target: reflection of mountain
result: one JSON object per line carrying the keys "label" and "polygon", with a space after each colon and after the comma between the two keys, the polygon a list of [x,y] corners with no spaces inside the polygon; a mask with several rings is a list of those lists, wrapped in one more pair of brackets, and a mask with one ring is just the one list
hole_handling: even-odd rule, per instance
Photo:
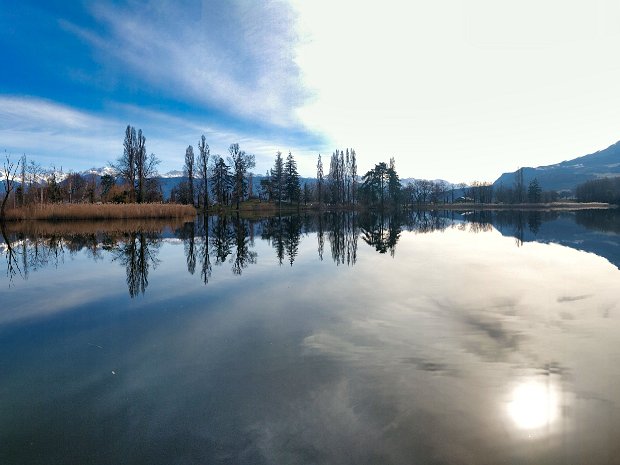
{"label": "reflection of mountain", "polygon": [[[575,249],[595,254],[605,258],[620,269],[620,212],[615,210],[582,210],[574,212],[537,212],[533,211],[521,212],[517,211],[485,212],[486,217],[484,221],[489,222],[500,232],[506,236],[511,236],[522,242],[531,242],[554,243]],[[481,218],[475,215],[468,215],[468,221],[480,222]]]}

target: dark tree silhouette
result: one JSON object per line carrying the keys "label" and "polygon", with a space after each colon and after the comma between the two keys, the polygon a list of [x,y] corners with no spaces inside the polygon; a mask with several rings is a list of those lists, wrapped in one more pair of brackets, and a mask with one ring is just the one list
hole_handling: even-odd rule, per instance
{"label": "dark tree silhouette", "polygon": [[5,195],[0,206],[0,222],[4,220],[5,216],[5,210],[7,203],[8,199],[15,187],[15,178],[21,162],[12,162],[7,154],[5,156],[5,160],[1,174],[3,179]]}
{"label": "dark tree silhouette", "polygon": [[240,202],[244,200],[248,189],[248,182],[247,177],[249,170],[255,166],[255,157],[251,154],[246,154],[246,151],[241,150],[238,143],[230,144],[229,151],[229,161],[233,169],[233,185],[232,198],[239,210]]}
{"label": "dark tree silhouette", "polygon": [[141,203],[144,199],[146,190],[149,179],[157,174],[156,168],[159,163],[157,157],[152,153],[148,158],[146,154],[145,138],[140,128],[137,133],[134,127],[128,125],[125,132],[125,137],[123,145],[123,155],[115,162],[111,162],[110,165],[124,181],[127,189],[128,200],[131,202],[137,201]]}
{"label": "dark tree silhouette", "polygon": [[200,189],[202,196],[202,204],[204,209],[207,210],[209,205],[208,166],[210,155],[210,150],[209,146],[206,142],[206,138],[203,134],[198,144],[199,153],[198,158],[198,176],[200,177],[201,183]]}
{"label": "dark tree silhouette", "polygon": [[320,207],[321,207],[323,200],[324,183],[323,164],[321,159],[321,155],[319,153],[318,157],[317,166],[317,199]]}
{"label": "dark tree silhouette", "polygon": [[229,194],[232,185],[232,181],[228,165],[227,165],[222,157],[217,157],[213,169],[211,177],[211,185],[215,199],[220,205],[224,205],[228,203]]}
{"label": "dark tree silhouette", "polygon": [[212,248],[215,253],[215,260],[216,265],[220,265],[226,262],[228,256],[232,253],[232,249],[235,239],[235,230],[231,227],[229,219],[225,216],[216,216],[214,222],[212,240]]}
{"label": "dark tree silhouette", "polygon": [[202,230],[202,237],[198,247],[198,255],[200,259],[201,267],[201,278],[204,284],[207,284],[212,272],[212,268],[210,260],[209,247],[210,244],[209,239],[209,215],[203,215],[202,220],[201,226]]}
{"label": "dark tree silhouette", "polygon": [[528,202],[533,203],[540,203],[541,199],[542,190],[538,182],[537,178],[535,178],[528,184]]}
{"label": "dark tree silhouette", "polygon": [[126,269],[126,280],[130,297],[132,298],[136,297],[140,294],[144,294],[148,285],[148,274],[151,267],[156,268],[159,263],[157,258],[157,254],[160,244],[158,235],[154,233],[131,232],[125,236],[125,240],[118,243],[113,250],[114,256],[114,260],[118,260]]}
{"label": "dark tree silhouette", "polygon": [[276,154],[276,158],[274,164],[274,166],[271,170],[271,176],[270,181],[271,189],[274,198],[277,202],[280,209],[281,207],[281,203],[284,197],[285,193],[285,177],[284,166],[282,156],[280,150]]}
{"label": "dark tree silhouette", "polygon": [[299,202],[300,200],[301,192],[299,176],[296,163],[290,150],[284,166],[285,178],[285,192],[287,200],[292,203]]}
{"label": "dark tree silhouette", "polygon": [[233,223],[235,232],[235,244],[236,246],[234,255],[231,259],[233,265],[232,268],[233,273],[240,276],[243,270],[250,264],[256,263],[257,255],[255,251],[250,250],[250,242],[248,224],[247,220],[241,220],[238,215],[233,219]]}
{"label": "dark tree silhouette", "polygon": [[188,196],[187,203],[193,205],[195,204],[194,181],[194,175],[195,177],[194,168],[195,160],[194,155],[193,148],[190,144],[186,149],[185,156],[184,173],[187,178],[188,188]]}

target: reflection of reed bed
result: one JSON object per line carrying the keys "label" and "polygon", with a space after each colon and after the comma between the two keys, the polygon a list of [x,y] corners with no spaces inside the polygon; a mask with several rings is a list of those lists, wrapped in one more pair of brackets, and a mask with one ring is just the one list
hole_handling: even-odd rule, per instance
{"label": "reflection of reed bed", "polygon": [[22,235],[38,237],[44,236],[61,236],[88,235],[101,233],[113,236],[121,236],[125,234],[143,232],[153,232],[160,233],[167,229],[174,231],[182,227],[187,220],[194,220],[193,216],[189,218],[151,219],[125,219],[90,221],[38,221],[9,222],[5,224],[4,230],[9,236]]}
{"label": "reflection of reed bed", "polygon": [[128,219],[169,218],[183,218],[195,216],[196,212],[193,206],[172,204],[46,204],[42,205],[33,205],[21,208],[6,210],[6,220],[48,220],[52,221],[63,220],[95,220]]}

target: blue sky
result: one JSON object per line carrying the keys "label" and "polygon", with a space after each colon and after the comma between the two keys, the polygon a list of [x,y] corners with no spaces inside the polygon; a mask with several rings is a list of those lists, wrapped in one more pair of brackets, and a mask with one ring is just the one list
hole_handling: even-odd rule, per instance
{"label": "blue sky", "polygon": [[555,163],[604,148],[620,139],[620,63],[616,58],[620,44],[620,7],[604,0],[583,1],[565,0],[507,2],[487,0],[445,0],[441,2],[386,0],[378,4],[346,0],[210,1],[93,1],[0,1],[0,47],[3,72],[0,77],[0,149],[16,156],[24,154],[45,166],[76,170],[102,166],[120,156],[125,125],[143,129],[147,139],[147,150],[161,158],[160,172],[181,168],[186,147],[205,135],[214,153],[225,155],[229,144],[236,142],[257,157],[257,174],[271,167],[276,150],[295,153],[302,175],[314,175],[317,154],[327,158],[336,148],[355,147],[361,172],[394,155],[401,177],[445,178],[453,182],[494,179],[505,170]]}

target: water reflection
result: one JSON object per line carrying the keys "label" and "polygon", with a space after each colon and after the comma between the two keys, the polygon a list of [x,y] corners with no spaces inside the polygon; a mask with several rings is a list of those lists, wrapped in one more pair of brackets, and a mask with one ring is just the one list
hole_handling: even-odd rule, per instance
{"label": "water reflection", "polygon": [[228,262],[234,275],[241,275],[245,269],[259,261],[258,253],[255,249],[255,234],[272,246],[278,263],[293,266],[298,255],[303,235],[316,234],[318,259],[323,260],[327,243],[335,265],[353,266],[358,261],[358,239],[379,253],[394,256],[403,231],[424,234],[452,229],[478,234],[496,230],[515,239],[515,244],[520,247],[529,242],[555,243],[595,253],[620,266],[620,219],[619,212],[600,210],[569,212],[537,211],[475,211],[460,213],[449,211],[413,211],[394,214],[379,212],[344,212],[270,217],[262,219],[249,219],[238,216],[198,216],[195,221],[171,225],[159,222],[78,225],[36,223],[25,228],[18,225],[2,226],[3,254],[10,283],[16,275],[26,279],[30,273],[46,266],[59,266],[66,257],[82,251],[93,260],[102,260],[109,254],[126,269],[128,290],[131,298],[145,293],[149,283],[149,272],[159,265],[158,253],[162,240],[179,239],[183,245],[188,273],[194,275],[199,267],[201,281],[206,284],[213,278],[213,265],[220,267]]}
{"label": "water reflection", "polygon": [[281,266],[285,260],[292,266],[297,256],[302,230],[302,218],[299,216],[286,216],[288,217],[277,216],[265,220],[262,224],[262,239],[268,241],[275,250],[278,262]]}
{"label": "water reflection", "polygon": [[550,428],[555,421],[557,421],[560,413],[559,394],[557,388],[548,380],[542,381],[532,380],[528,380],[517,385],[512,392],[510,401],[507,408],[509,416],[518,428],[526,430],[536,430],[544,427]]}
{"label": "water reflection", "polygon": [[[406,212],[397,217],[369,212],[252,219],[212,216],[185,223],[95,228],[54,225],[4,231],[3,255],[21,269],[9,288],[2,273],[2,310],[0,314],[0,412],[0,463],[225,463],[254,464],[295,463],[477,464],[518,463],[614,463],[618,455],[617,440],[620,372],[618,283],[620,272],[594,254],[577,252],[573,248],[619,244],[610,219],[599,230],[577,222],[577,213],[503,215],[494,213]],[[30,265],[25,277],[23,259]]]}
{"label": "water reflection", "polygon": [[[363,216],[362,227],[362,238],[367,244],[373,246],[378,253],[385,253],[389,251],[391,256],[394,256],[396,244],[400,238],[402,221],[399,215],[386,215],[382,212],[377,213],[369,213]],[[421,216],[426,218],[426,214]]]}
{"label": "water reflection", "polygon": [[157,257],[159,247],[161,246],[161,241],[159,235],[155,233],[132,232],[122,236],[111,250],[114,261],[118,261],[126,270],[126,280],[130,297],[132,298],[144,293],[148,285],[148,277],[150,268],[155,269],[160,262]]}

